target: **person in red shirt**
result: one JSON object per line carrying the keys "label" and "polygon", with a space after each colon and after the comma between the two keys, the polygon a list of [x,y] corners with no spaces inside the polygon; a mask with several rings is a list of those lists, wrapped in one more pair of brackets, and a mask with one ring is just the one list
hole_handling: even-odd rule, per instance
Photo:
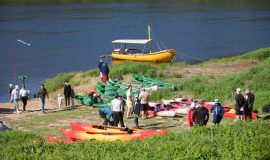
{"label": "person in red shirt", "polygon": [[194,113],[193,112],[195,111],[196,101],[192,102],[192,103],[189,110],[188,109],[187,117],[188,127],[192,127],[195,121],[195,119],[193,115]]}

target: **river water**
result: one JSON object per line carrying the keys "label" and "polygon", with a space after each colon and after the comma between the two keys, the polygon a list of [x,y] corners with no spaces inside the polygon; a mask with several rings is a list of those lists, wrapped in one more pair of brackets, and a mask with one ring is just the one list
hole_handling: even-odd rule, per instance
{"label": "river water", "polygon": [[[258,48],[270,46],[270,4],[267,0],[263,1],[241,1],[236,3],[219,0],[221,1],[213,3],[194,2],[158,1],[134,3],[78,3],[56,4],[38,4],[30,5],[0,6],[0,83],[0,102],[7,101],[8,83],[19,84],[18,75],[27,75],[26,87],[35,92],[47,77],[51,77],[63,72],[78,71],[84,71],[97,66],[99,56],[112,50],[111,40],[125,38],[147,38],[147,24],[151,23],[153,34],[153,38],[158,41],[161,47],[174,48],[178,51],[176,61],[190,61],[190,57],[185,56],[181,53],[200,59],[207,59],[225,56],[240,53]],[[29,46],[18,41],[18,39],[30,44]]]}

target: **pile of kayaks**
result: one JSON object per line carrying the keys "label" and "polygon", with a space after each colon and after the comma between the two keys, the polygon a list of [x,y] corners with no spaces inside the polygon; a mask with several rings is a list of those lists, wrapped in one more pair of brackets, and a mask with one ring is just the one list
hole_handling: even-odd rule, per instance
{"label": "pile of kayaks", "polygon": [[88,95],[80,95],[76,94],[74,97],[80,104],[96,107],[110,107],[110,102],[112,101],[108,100],[104,100],[98,96]]}
{"label": "pile of kayaks", "polygon": [[138,75],[132,74],[130,75],[134,82],[135,83],[127,83],[116,80],[110,79],[109,78],[108,83],[110,85],[104,85],[103,83],[97,82],[96,85],[96,89],[99,93],[105,97],[110,98],[112,98],[115,94],[116,93],[121,96],[125,98],[127,89],[128,89],[129,85],[132,85],[133,89],[132,95],[137,96],[141,88],[145,88],[143,89],[150,91],[156,90],[159,88],[170,88],[174,89],[174,84],[154,79],[143,75]]}
{"label": "pile of kayaks", "polygon": [[143,75],[138,75],[132,74],[130,75],[132,79],[132,80],[136,82],[141,84],[156,85],[160,87],[165,87],[172,88],[173,90],[175,89],[175,85],[172,83],[165,82],[160,80],[154,79],[150,77],[146,76],[142,74]]}
{"label": "pile of kayaks", "polygon": [[169,132],[167,131],[169,130],[147,130],[135,129],[123,128],[119,127],[107,126],[92,124],[85,124],[76,122],[72,122],[71,124],[70,122],[70,129],[61,129],[61,132],[64,134],[66,138],[60,138],[53,136],[48,136],[48,140],[51,142],[71,142],[88,140],[107,141],[121,141],[140,140],[145,139],[151,137],[155,135],[163,135]]}
{"label": "pile of kayaks", "polygon": [[[187,98],[177,98],[174,100],[163,100],[163,102],[161,103],[150,102],[149,104],[149,108],[148,115],[153,116],[159,116],[164,117],[162,116],[172,117],[176,115],[177,114],[187,114],[189,109],[192,102],[192,100]],[[223,106],[225,112],[224,113],[223,117],[234,119],[235,119],[236,115],[235,113],[235,109],[232,107],[227,106]],[[214,103],[214,102],[205,102],[204,105],[209,111]],[[257,117],[256,113],[252,112],[252,119],[257,119]],[[242,114],[242,118],[245,118],[244,114],[243,116]]]}

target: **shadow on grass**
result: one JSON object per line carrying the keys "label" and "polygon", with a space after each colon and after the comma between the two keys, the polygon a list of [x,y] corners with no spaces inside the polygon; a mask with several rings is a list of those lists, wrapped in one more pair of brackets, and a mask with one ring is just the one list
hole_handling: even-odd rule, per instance
{"label": "shadow on grass", "polygon": [[139,126],[142,128],[153,129],[157,130],[155,129],[164,129],[173,128],[178,126],[178,124],[175,125],[163,126],[163,123],[154,123],[152,124],[147,125],[143,125]]}
{"label": "shadow on grass", "polygon": [[0,108],[0,114],[13,114],[14,112],[14,110],[9,108]]}

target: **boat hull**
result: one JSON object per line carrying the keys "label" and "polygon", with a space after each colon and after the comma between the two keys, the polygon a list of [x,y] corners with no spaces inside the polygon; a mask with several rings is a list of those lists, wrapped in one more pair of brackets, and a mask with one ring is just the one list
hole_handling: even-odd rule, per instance
{"label": "boat hull", "polygon": [[154,62],[169,62],[173,61],[174,58],[176,53],[176,50],[172,49],[170,50],[166,50],[158,52],[149,53],[143,54],[120,54],[117,52],[113,52],[112,54],[112,58],[115,59],[127,60],[136,61]]}

